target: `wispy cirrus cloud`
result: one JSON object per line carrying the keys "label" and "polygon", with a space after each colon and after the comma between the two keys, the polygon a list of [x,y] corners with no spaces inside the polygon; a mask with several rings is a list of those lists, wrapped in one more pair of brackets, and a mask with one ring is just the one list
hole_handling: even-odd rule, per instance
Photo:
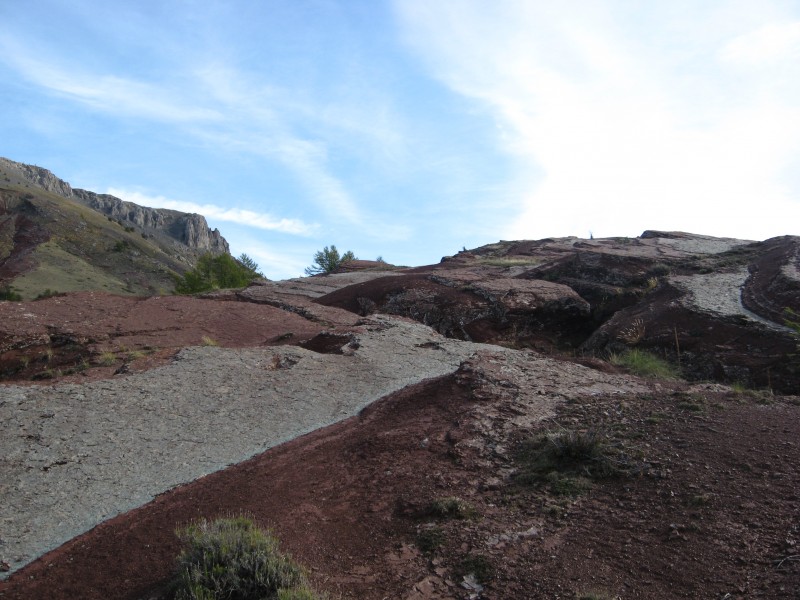
{"label": "wispy cirrus cloud", "polygon": [[140,192],[110,187],[106,193],[124,200],[144,206],[170,209],[184,212],[201,214],[207,218],[235,223],[260,229],[296,235],[307,236],[313,234],[318,228],[318,224],[309,224],[297,219],[277,218],[270,214],[235,208],[227,208],[209,204],[201,204],[192,202],[168,199],[162,196],[155,196],[144,194]]}
{"label": "wispy cirrus cloud", "polygon": [[153,84],[115,75],[90,73],[61,65],[57,60],[34,55],[17,40],[5,35],[0,40],[0,60],[22,75],[30,82],[65,98],[103,112],[173,123],[220,121],[223,117],[219,111],[188,101],[180,90],[172,90],[163,85]]}

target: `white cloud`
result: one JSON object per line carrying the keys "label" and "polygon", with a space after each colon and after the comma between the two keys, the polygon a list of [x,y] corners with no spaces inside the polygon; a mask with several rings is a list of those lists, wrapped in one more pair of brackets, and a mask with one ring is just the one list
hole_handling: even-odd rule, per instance
{"label": "white cloud", "polygon": [[276,250],[270,246],[252,241],[245,241],[235,253],[237,255],[243,252],[255,260],[266,277],[274,280],[297,277],[301,276],[305,268],[311,264],[310,258],[314,254],[307,250],[287,251],[283,248]]}
{"label": "white cloud", "polygon": [[797,61],[800,57],[800,20],[790,23],[775,23],[763,26],[753,31],[738,36],[726,44],[721,50],[720,55],[723,60],[754,66],[786,60]]}
{"label": "white cloud", "polygon": [[[510,221],[503,237],[526,238],[559,235],[636,235],[646,228],[675,229],[745,237],[785,234],[800,221],[799,189],[791,190],[783,180],[785,169],[800,162],[800,100],[794,87],[774,88],[770,82],[731,80],[714,70],[715,54],[704,55],[691,39],[684,41],[682,59],[664,60],[647,42],[660,33],[616,18],[622,10],[619,3],[592,4],[592,10],[574,11],[571,4],[515,2],[429,2],[406,0],[395,2],[407,40],[434,74],[451,89],[488,107],[498,123],[497,145],[518,162],[518,189],[528,189],[517,198],[518,213]],[[741,46],[741,56],[774,58],[778,51],[765,45],[762,33]],[[795,47],[794,27],[781,31],[780,53]],[[753,210],[782,215],[780,220],[752,218]],[[686,84],[694,77],[705,79],[702,90]],[[756,94],[747,85],[763,85],[770,93]]]}
{"label": "white cloud", "polygon": [[163,208],[185,212],[201,214],[208,219],[213,219],[231,222],[260,229],[290,234],[307,236],[311,234],[317,229],[318,225],[306,223],[296,219],[277,218],[267,213],[260,213],[242,209],[221,207],[214,205],[167,199],[162,196],[152,196],[133,191],[110,187],[106,193],[124,200],[148,207]]}

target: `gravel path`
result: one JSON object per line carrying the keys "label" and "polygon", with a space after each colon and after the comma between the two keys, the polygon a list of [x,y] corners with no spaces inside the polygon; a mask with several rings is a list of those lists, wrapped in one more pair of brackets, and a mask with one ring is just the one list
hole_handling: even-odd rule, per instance
{"label": "gravel path", "polygon": [[296,347],[245,349],[194,347],[182,350],[172,364],[143,373],[80,385],[34,386],[0,386],[0,460],[3,476],[0,486],[0,557],[14,570],[112,516],[142,505],[168,489],[239,462],[294,437],[357,414],[366,405],[405,386],[455,371],[463,360],[485,346],[445,339],[423,325],[376,315],[342,354],[320,354]]}

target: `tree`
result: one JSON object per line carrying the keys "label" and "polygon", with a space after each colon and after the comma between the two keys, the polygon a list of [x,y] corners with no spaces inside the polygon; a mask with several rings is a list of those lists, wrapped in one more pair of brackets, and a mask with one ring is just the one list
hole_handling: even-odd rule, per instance
{"label": "tree", "polygon": [[236,260],[243,266],[259,276],[263,277],[263,274],[260,272],[258,264],[250,257],[247,254],[243,253]]}
{"label": "tree", "polygon": [[258,266],[251,258],[244,254],[237,260],[228,254],[214,255],[210,253],[206,253],[199,258],[195,268],[185,273],[183,277],[176,277],[176,294],[190,294],[219,289],[244,287],[254,279],[262,276],[258,271]]}
{"label": "tree", "polygon": [[314,260],[315,264],[305,269],[306,275],[327,274],[332,273],[345,263],[357,259],[352,251],[348,251],[340,256],[339,252],[335,245],[331,245],[330,249],[326,246],[323,250],[315,253]]}

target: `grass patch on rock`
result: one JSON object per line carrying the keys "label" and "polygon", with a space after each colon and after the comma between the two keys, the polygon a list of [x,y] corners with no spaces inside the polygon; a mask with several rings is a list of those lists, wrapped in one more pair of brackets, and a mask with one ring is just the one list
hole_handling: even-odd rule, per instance
{"label": "grass patch on rock", "polygon": [[612,354],[610,358],[611,363],[624,369],[635,375],[648,378],[669,379],[675,379],[679,378],[679,373],[678,369],[668,362],[649,352],[636,348],[632,348],[620,354]]}

